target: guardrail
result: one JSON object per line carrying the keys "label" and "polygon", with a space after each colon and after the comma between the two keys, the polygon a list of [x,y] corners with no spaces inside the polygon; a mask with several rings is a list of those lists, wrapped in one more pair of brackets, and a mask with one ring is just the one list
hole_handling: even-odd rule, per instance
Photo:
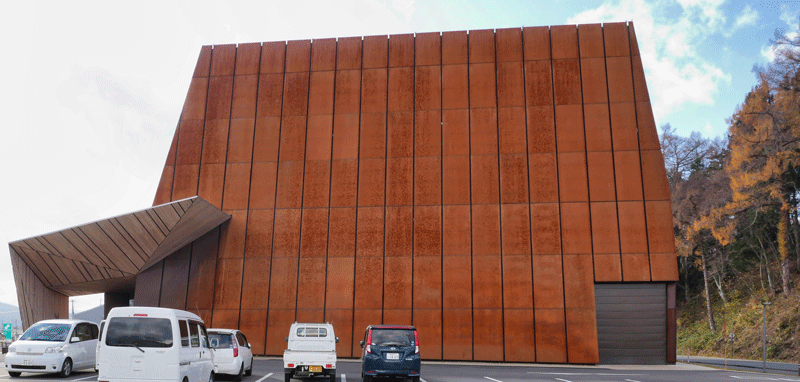
{"label": "guardrail", "polygon": [[[731,359],[685,355],[677,355],[677,361],[708,365],[718,367],[723,367],[727,366],[732,367],[744,368],[755,371],[762,371],[764,366],[763,361],[751,360]],[[767,372],[777,372],[781,374],[785,374],[800,375],[800,371],[797,364],[792,363],[772,362],[766,362],[766,368]]]}

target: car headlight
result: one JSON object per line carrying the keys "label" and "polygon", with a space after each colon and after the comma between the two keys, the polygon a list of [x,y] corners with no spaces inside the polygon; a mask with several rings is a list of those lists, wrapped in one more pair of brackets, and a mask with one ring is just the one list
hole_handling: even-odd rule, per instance
{"label": "car headlight", "polygon": [[62,351],[64,347],[65,346],[57,346],[53,347],[49,347],[45,349],[45,353],[58,353]]}
{"label": "car headlight", "polygon": [[15,353],[16,351],[16,346],[12,346],[14,345],[11,346],[10,345],[8,349],[9,353]]}

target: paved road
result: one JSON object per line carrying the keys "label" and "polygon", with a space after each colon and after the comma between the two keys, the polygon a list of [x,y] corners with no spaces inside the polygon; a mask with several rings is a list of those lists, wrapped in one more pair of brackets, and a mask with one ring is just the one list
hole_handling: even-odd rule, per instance
{"label": "paved road", "polygon": [[[728,371],[681,363],[674,365],[652,366],[574,366],[529,364],[501,365],[477,363],[434,363],[424,362],[422,370],[422,380],[426,382],[675,382],[696,381],[709,382],[788,381],[800,382],[800,378],[783,375]],[[254,367],[253,375],[244,379],[248,382],[268,382],[283,381],[282,363],[280,359],[266,358],[257,358]],[[77,372],[68,379],[61,379],[54,375],[23,374],[22,378],[10,378],[5,371],[0,370],[0,381],[6,380],[48,382],[83,381],[92,382],[97,380],[97,372]],[[357,360],[340,360],[338,365],[337,382],[361,382],[360,373],[360,365]],[[219,380],[233,380],[220,376]]]}

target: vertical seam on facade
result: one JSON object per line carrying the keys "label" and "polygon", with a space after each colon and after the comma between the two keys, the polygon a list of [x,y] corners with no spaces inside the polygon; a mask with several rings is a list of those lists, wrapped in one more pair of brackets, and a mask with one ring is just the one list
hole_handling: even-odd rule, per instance
{"label": "vertical seam on facade", "polygon": [[263,44],[259,44],[259,58],[257,71],[253,121],[253,130],[251,146],[250,169],[250,179],[248,185],[248,192],[245,225],[244,247],[243,251],[241,281],[240,290],[238,327],[241,328],[242,318],[241,320],[244,291],[245,267],[247,260],[247,251],[249,226],[250,204],[253,180],[254,158],[256,136],[258,113],[258,105],[260,85],[260,72],[263,48]]}
{"label": "vertical seam on facade", "polygon": [[385,64],[386,72],[386,96],[384,116],[384,203],[384,212],[383,237],[384,241],[383,246],[383,263],[382,270],[381,301],[381,323],[384,324],[385,312],[385,294],[386,262],[387,242],[386,238],[387,234],[388,205],[388,172],[389,166],[388,145],[388,130],[389,112],[388,108],[389,102],[389,54],[390,50],[389,43],[389,36],[386,37],[386,60]]}
{"label": "vertical seam on facade", "polygon": [[[228,161],[228,154],[230,146],[230,140],[232,120],[232,108],[233,104],[235,83],[236,78],[235,73],[236,57],[236,53],[234,53],[234,75],[231,76],[231,87],[230,104],[229,109],[227,113],[228,119],[227,133],[225,150],[224,163],[224,167],[222,187],[221,204],[223,212],[225,209],[225,183],[227,179]],[[199,181],[199,173],[198,175],[198,183]],[[199,184],[198,186],[198,192],[199,190]],[[241,256],[244,256],[243,252]]]}
{"label": "vertical seam on facade", "polygon": [[300,210],[298,238],[296,278],[295,293],[295,323],[297,320],[297,315],[300,290],[300,270],[301,264],[303,225],[303,218],[305,209],[304,202],[305,178],[305,172],[307,159],[308,143],[308,113],[310,98],[311,87],[310,83],[313,46],[313,41],[309,43],[309,55],[308,78],[306,84],[306,90],[307,94],[306,101],[305,127],[303,155],[303,173],[301,178],[300,201]]}
{"label": "vertical seam on facade", "polygon": [[586,105],[585,95],[583,89],[584,87],[582,67],[582,59],[580,45],[580,37],[579,28],[575,27],[578,31],[577,35],[578,55],[578,62],[581,97],[581,105],[582,119],[581,119],[583,134],[585,175],[586,185],[586,195],[587,199],[586,201],[588,213],[589,233],[589,239],[590,247],[588,255],[589,255],[592,261],[592,280],[594,283],[595,277],[594,254],[594,242],[592,218],[592,201],[589,174],[589,169],[588,148],[586,130],[586,116],[585,103]]}
{"label": "vertical seam on facade", "polygon": [[215,262],[215,268],[213,285],[212,292],[211,302],[212,304],[210,322],[209,326],[213,327],[211,323],[213,323],[213,314],[215,306],[216,287],[217,275],[216,270],[218,266],[220,249],[219,243],[221,235],[221,226],[217,226],[215,230],[216,230],[216,238],[217,246],[216,244]]}
{"label": "vertical seam on facade", "polygon": [[555,59],[553,55],[552,38],[552,28],[548,28],[549,30],[551,73],[551,88],[553,109],[552,110],[553,116],[554,138],[556,166],[556,182],[558,190],[557,195],[559,219],[559,237],[560,245],[559,252],[559,257],[561,268],[561,277],[562,305],[564,328],[563,337],[565,341],[564,355],[568,362],[567,327],[566,316],[566,292],[565,285],[563,235],[563,224],[562,205],[560,190],[561,188],[559,166],[558,136],[558,123],[556,118],[555,81]]}
{"label": "vertical seam on facade", "polygon": [[471,304],[470,308],[471,320],[471,333],[470,337],[471,349],[471,359],[475,360],[475,343],[474,339],[475,335],[474,314],[474,302],[475,298],[474,293],[474,254],[473,241],[474,237],[473,226],[473,215],[472,211],[473,207],[472,178],[472,149],[471,145],[472,141],[471,130],[471,107],[470,78],[469,31],[466,31],[466,38],[467,58],[466,62],[467,76],[467,102],[468,132],[468,154],[470,185],[469,211],[470,217],[470,288]]}
{"label": "vertical seam on facade", "polygon": [[608,117],[609,135],[611,150],[612,167],[614,194],[614,198],[616,218],[617,228],[616,232],[618,243],[620,274],[620,282],[624,282],[624,273],[625,273],[622,261],[623,254],[622,251],[622,236],[620,227],[619,208],[619,200],[616,181],[616,160],[613,128],[611,106],[610,87],[608,73],[608,57],[606,53],[605,38],[605,31],[604,26],[601,28],[603,41],[603,59],[606,84],[607,107]]}
{"label": "vertical seam on facade", "polygon": [[331,226],[330,221],[332,206],[331,207],[332,193],[333,151],[333,131],[336,106],[336,79],[338,71],[338,38],[334,40],[334,63],[331,114],[330,129],[329,162],[328,195],[328,201],[327,205],[328,217],[326,225],[327,231],[326,233],[327,237],[326,243],[325,264],[326,262],[324,279],[325,285],[323,295],[323,318],[327,321],[327,299],[329,260],[330,240],[331,242],[330,229]]}
{"label": "vertical seam on facade", "polygon": [[[231,80],[231,90],[229,110],[227,111],[228,121],[227,134],[225,151],[224,162],[223,180],[222,185],[221,205],[224,213],[225,201],[224,197],[225,193],[225,186],[227,178],[228,162],[228,153],[230,145],[230,140],[232,120],[232,111],[236,78],[235,76],[236,58],[238,49],[234,49],[234,63],[233,61],[234,71]],[[228,229],[231,230],[231,224],[229,219],[228,222]],[[244,257],[244,253],[242,253],[242,261]],[[241,306],[241,299],[238,304]],[[198,183],[200,177],[198,173]],[[198,192],[199,190],[199,182],[198,184]],[[243,279],[243,275],[239,277]],[[227,281],[224,278],[223,281]],[[163,279],[162,284],[163,286]]]}
{"label": "vertical seam on facade", "polygon": [[521,28],[520,37],[520,43],[522,51],[522,67],[523,107],[525,122],[526,167],[526,176],[528,187],[528,191],[526,196],[529,216],[528,215],[529,255],[529,268],[531,279],[531,315],[533,331],[531,334],[534,351],[533,360],[535,361],[536,338],[535,311],[534,301],[535,302],[533,254],[533,246],[534,238],[532,233],[533,227],[532,201],[530,197],[531,193],[531,182],[530,153],[528,119],[527,70],[525,51],[525,47],[524,28]]}
{"label": "vertical seam on facade", "polygon": [[411,191],[412,192],[411,211],[412,218],[411,225],[411,298],[410,304],[411,316],[411,323],[414,324],[415,269],[416,241],[416,222],[415,220],[417,203],[416,192],[416,100],[416,43],[416,36],[414,33],[412,36],[413,41],[412,50],[413,53],[411,71],[413,88],[412,89],[412,103],[411,112],[412,116],[411,151],[412,149],[411,158],[412,169],[411,184],[412,184]]}
{"label": "vertical seam on facade", "polygon": [[645,233],[645,240],[647,253],[649,276],[651,282],[653,271],[650,259],[651,253],[648,221],[647,216],[647,207],[644,183],[644,174],[641,156],[642,158],[642,153],[638,115],[636,96],[636,81],[634,73],[632,48],[630,40],[630,33],[628,23],[625,24],[626,35],[629,47],[628,54],[631,73],[633,100],[634,116],[636,123],[636,138],[640,180],[640,184],[642,195],[642,203]]}
{"label": "vertical seam on facade", "polygon": [[[186,288],[184,298],[183,310],[188,310],[191,308],[188,306],[189,302],[188,299],[189,295],[190,283],[192,272],[192,261],[194,254],[195,256],[194,250],[195,240],[188,245],[189,249],[189,256],[187,272],[186,279],[185,284],[186,282]],[[197,315],[200,316],[198,309]]]}
{"label": "vertical seam on facade", "polygon": [[277,211],[277,205],[278,183],[280,168],[280,157],[281,139],[283,123],[283,106],[285,95],[286,69],[286,63],[288,59],[288,43],[284,43],[283,50],[284,54],[283,67],[281,72],[282,76],[281,93],[281,101],[279,125],[277,143],[278,141],[276,166],[275,185],[273,204],[272,237],[270,248],[271,248],[270,259],[270,270],[269,285],[267,299],[267,324],[265,332],[265,354],[267,351],[267,340],[269,332],[269,313],[271,312],[270,305],[271,301],[272,281],[274,253],[275,231]]}
{"label": "vertical seam on facade", "polygon": [[[200,157],[198,162],[197,179],[196,183],[195,194],[199,194],[199,190],[201,170],[203,166],[203,151],[205,140],[205,130],[208,119],[207,120],[212,75],[211,74],[214,56],[214,46],[211,44],[210,49],[209,70],[206,88],[205,105],[203,113],[203,125],[200,140]],[[177,162],[178,156],[176,144],[176,164],[175,168],[177,169]],[[170,201],[174,201],[174,184],[173,187],[173,196]],[[222,203],[220,200],[220,208]]]}
{"label": "vertical seam on facade", "polygon": [[499,98],[499,94],[500,88],[498,72],[499,69],[497,53],[497,30],[492,30],[494,57],[494,71],[495,89],[495,119],[496,143],[497,155],[498,183],[497,187],[498,191],[498,203],[499,241],[500,274],[501,308],[501,327],[503,342],[502,349],[502,359],[505,360],[505,300],[504,302],[505,292],[504,283],[505,283],[504,260],[503,233],[503,196],[501,157],[500,142],[500,125],[499,121],[500,117]]}
{"label": "vertical seam on facade", "polygon": [[439,178],[440,209],[439,214],[440,221],[439,242],[439,255],[440,259],[439,270],[440,274],[439,307],[438,327],[440,328],[439,338],[440,342],[440,359],[444,359],[444,259],[444,243],[443,245],[444,237],[444,188],[444,158],[443,147],[444,143],[443,124],[443,53],[442,33],[438,33],[439,57],[438,67],[439,71],[439,131],[440,135],[439,148],[440,169]]}
{"label": "vertical seam on facade", "polygon": [[353,346],[353,342],[355,338],[355,313],[356,307],[355,302],[356,300],[355,295],[357,279],[356,277],[357,271],[358,235],[358,219],[360,208],[359,204],[360,174],[360,165],[361,157],[360,153],[361,133],[361,127],[363,80],[363,36],[359,41],[361,42],[360,51],[359,89],[359,103],[357,145],[356,154],[356,183],[355,208],[356,214],[354,238],[353,269],[353,280],[351,310],[351,333],[350,344],[351,350],[350,355],[352,356],[354,352]]}
{"label": "vertical seam on facade", "polygon": [[[200,160],[198,166],[198,177],[196,191],[199,195],[199,189],[200,175],[202,167],[202,156],[205,139],[205,128],[207,119],[210,88],[211,86],[211,73],[214,55],[213,53],[214,49],[212,44],[210,48],[211,49],[209,63],[209,69],[208,82],[206,88],[205,106],[203,116],[203,132],[201,137],[200,152]],[[216,306],[216,285],[217,273],[219,269],[219,259],[221,235],[221,228],[220,233],[217,237],[217,251],[214,272],[214,292],[212,298],[211,318],[209,326],[213,328],[213,317]],[[176,153],[176,161],[177,159],[177,151]],[[220,208],[221,207],[221,200],[220,203]]]}
{"label": "vertical seam on facade", "polygon": [[165,263],[165,259],[163,259],[159,262],[161,266],[160,278],[159,282],[158,295],[158,305],[156,306],[162,307],[161,298],[162,298],[163,290],[163,282]]}

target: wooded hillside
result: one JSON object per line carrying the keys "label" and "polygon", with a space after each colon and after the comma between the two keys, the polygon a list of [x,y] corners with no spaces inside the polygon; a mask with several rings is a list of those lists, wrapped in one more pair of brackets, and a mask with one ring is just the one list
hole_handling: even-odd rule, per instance
{"label": "wooded hillside", "polygon": [[[786,315],[772,314],[773,320],[785,320],[774,326],[785,332],[780,340],[783,346],[774,347],[788,349],[785,354],[777,350],[773,356],[795,362],[800,342],[797,313],[799,300],[795,297],[800,267],[800,143],[800,37],[777,34],[773,43],[777,58],[765,67],[755,68],[756,84],[728,120],[729,130],[726,138],[708,139],[695,132],[688,137],[679,137],[669,125],[664,126],[661,141],[672,196],[673,218],[681,276],[678,299],[683,303],[684,314],[679,320],[679,348],[700,347],[710,352],[721,351],[719,338],[729,322],[740,322],[739,332],[752,342],[752,335],[741,333],[752,329],[761,333],[761,301],[775,302],[770,311],[795,313]],[[698,332],[704,332],[709,341],[692,338]],[[751,315],[756,309],[759,320],[753,324]],[[745,358],[750,357],[751,348],[738,356]],[[724,316],[724,326],[720,327],[720,313]]]}

